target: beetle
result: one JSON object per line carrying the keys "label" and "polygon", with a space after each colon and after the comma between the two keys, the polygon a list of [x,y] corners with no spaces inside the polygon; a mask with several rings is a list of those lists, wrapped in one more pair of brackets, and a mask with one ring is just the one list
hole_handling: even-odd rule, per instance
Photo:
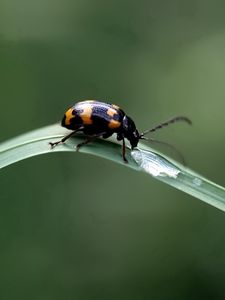
{"label": "beetle", "polygon": [[73,131],[60,140],[55,142],[49,142],[52,148],[61,143],[63,143],[77,132],[82,132],[87,137],[85,141],[77,145],[75,149],[79,150],[82,146],[91,142],[97,138],[101,137],[105,139],[116,133],[118,141],[122,141],[122,157],[124,162],[128,162],[125,155],[126,150],[125,143],[126,138],[129,142],[132,150],[137,146],[139,141],[143,139],[152,141],[156,141],[145,137],[146,134],[153,132],[161,128],[178,121],[184,121],[190,125],[192,123],[187,117],[179,116],[174,117],[160,124],[141,133],[139,133],[133,120],[118,106],[114,104],[111,104],[94,100],[85,100],[75,104],[66,111],[60,125]]}

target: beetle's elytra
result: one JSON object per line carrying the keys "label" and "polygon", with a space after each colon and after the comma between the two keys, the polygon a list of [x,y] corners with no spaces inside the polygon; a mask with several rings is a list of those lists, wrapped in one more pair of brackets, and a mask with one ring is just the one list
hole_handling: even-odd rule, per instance
{"label": "beetle's elytra", "polygon": [[64,143],[66,140],[77,132],[83,132],[88,138],[84,141],[76,146],[77,150],[82,146],[90,142],[99,137],[105,138],[106,139],[116,132],[118,141],[122,141],[122,156],[124,161],[127,162],[125,155],[125,139],[129,140],[132,150],[137,146],[140,139],[149,139],[144,136],[150,132],[154,131],[177,121],[184,121],[190,124],[192,123],[188,118],[181,116],[175,117],[141,133],[139,133],[133,120],[128,116],[125,113],[121,108],[116,105],[93,100],[88,100],[77,103],[66,111],[61,123],[62,126],[68,129],[72,130],[72,132],[64,137],[60,140],[49,144],[54,147],[60,143]]}

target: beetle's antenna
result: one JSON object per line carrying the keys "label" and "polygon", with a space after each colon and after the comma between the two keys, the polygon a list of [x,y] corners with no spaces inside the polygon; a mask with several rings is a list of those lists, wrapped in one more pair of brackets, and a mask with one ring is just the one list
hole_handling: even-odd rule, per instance
{"label": "beetle's antenna", "polygon": [[156,126],[147,130],[142,133],[141,133],[139,138],[142,139],[143,139],[143,138],[147,133],[154,132],[157,130],[162,128],[179,121],[183,121],[189,124],[190,125],[192,124],[191,120],[186,117],[182,116],[178,116],[174,117],[170,119],[169,120],[159,124],[159,125]]}
{"label": "beetle's antenna", "polygon": [[143,139],[153,143],[160,144],[166,146],[171,149],[176,153],[180,160],[185,166],[186,164],[183,154],[182,156],[182,154],[177,148],[170,144],[166,142],[158,140],[152,138],[148,138],[143,136],[139,138],[142,139]]}

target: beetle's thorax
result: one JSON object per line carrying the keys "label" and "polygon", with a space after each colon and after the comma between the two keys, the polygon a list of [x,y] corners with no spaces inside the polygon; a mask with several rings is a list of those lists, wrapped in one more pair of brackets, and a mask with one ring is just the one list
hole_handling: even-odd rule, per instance
{"label": "beetle's thorax", "polygon": [[123,136],[128,139],[131,145],[132,149],[136,147],[139,141],[140,136],[135,124],[133,120],[129,117],[125,115],[123,119],[122,126]]}

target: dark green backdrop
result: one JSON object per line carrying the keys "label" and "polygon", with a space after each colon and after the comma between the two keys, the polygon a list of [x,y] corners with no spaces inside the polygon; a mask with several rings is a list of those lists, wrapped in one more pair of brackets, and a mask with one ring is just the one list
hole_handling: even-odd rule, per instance
{"label": "dark green backdrop", "polygon": [[[225,165],[224,161],[225,59],[225,2],[220,0],[170,0],[111,1],[89,0],[40,0],[0,0],[0,88],[1,110],[0,114],[1,142],[17,135],[59,121],[67,107],[79,99],[97,99],[118,104],[132,116],[141,130],[177,114],[190,116],[194,124],[192,128],[182,124],[166,129],[155,136],[173,144],[182,151],[190,167],[219,184],[224,184]],[[101,159],[81,154],[64,153],[36,157],[13,165],[1,171],[0,232],[0,299],[130,299],[183,299],[225,299],[225,214],[193,198],[154,180],[145,175]]]}

